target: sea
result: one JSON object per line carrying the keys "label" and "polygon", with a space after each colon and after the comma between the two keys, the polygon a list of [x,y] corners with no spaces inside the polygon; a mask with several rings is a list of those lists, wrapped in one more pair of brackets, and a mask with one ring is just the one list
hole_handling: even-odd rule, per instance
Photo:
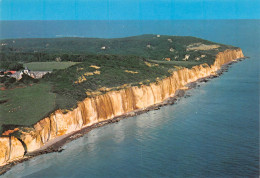
{"label": "sea", "polygon": [[145,34],[177,35],[184,36],[194,36],[217,42],[241,47],[245,56],[251,57],[243,61],[232,65],[230,69],[218,78],[202,83],[198,87],[188,91],[186,97],[181,98],[176,104],[163,107],[159,110],[151,111],[147,113],[125,119],[119,122],[94,129],[84,136],[63,146],[64,151],[60,153],[52,153],[36,157],[15,166],[1,177],[118,177],[259,177],[259,83],[260,37],[260,20],[179,20],[174,21],[1,21],[0,39],[13,38],[33,38],[74,37],[88,37],[115,38]]}

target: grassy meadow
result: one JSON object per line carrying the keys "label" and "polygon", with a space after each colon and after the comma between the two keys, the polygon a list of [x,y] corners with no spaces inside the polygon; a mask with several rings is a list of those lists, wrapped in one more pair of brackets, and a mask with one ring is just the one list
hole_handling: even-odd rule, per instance
{"label": "grassy meadow", "polygon": [[23,66],[25,67],[29,67],[27,68],[33,71],[51,71],[57,69],[55,70],[64,69],[73,65],[77,64],[79,62],[72,62],[68,61],[64,62],[55,62],[51,61],[53,62],[34,62],[24,63]]}
{"label": "grassy meadow", "polygon": [[[41,119],[45,115],[54,109],[55,103],[55,94],[51,92],[51,86],[47,83],[42,83],[38,84],[33,84],[32,86],[28,86],[23,88],[18,88],[6,90],[0,90],[0,100],[5,102],[0,104],[1,105],[0,110],[0,127],[2,124],[23,125],[30,125],[35,123]],[[1,126],[0,129],[1,132]]]}

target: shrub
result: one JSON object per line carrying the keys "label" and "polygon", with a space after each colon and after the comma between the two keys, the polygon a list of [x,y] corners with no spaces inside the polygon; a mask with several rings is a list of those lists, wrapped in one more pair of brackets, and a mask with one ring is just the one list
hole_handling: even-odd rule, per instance
{"label": "shrub", "polygon": [[30,75],[23,74],[21,80],[20,78],[19,83],[29,84],[34,83],[36,83],[40,80],[36,79],[35,79],[29,76]]}

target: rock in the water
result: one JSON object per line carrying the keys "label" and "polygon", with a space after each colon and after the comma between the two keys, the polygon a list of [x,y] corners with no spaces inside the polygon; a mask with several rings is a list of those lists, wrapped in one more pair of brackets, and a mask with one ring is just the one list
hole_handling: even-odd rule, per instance
{"label": "rock in the water", "polygon": [[186,85],[189,89],[194,88],[198,85],[197,84],[196,82],[192,82]]}
{"label": "rock in the water", "polygon": [[178,97],[183,97],[185,93],[185,91],[180,89],[176,91],[175,96]]}

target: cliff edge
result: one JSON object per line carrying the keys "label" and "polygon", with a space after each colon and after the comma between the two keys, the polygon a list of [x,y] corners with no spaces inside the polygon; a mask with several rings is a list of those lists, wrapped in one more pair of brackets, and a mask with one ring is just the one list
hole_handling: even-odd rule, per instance
{"label": "cliff edge", "polygon": [[[216,56],[214,64],[210,66],[206,64],[203,64],[195,66],[190,69],[184,68],[174,71],[172,75],[161,80],[147,85],[135,86],[115,91],[110,91],[102,95],[99,95],[91,98],[87,98],[83,101],[78,103],[77,108],[64,114],[61,110],[57,110],[48,117],[45,118],[36,123],[33,127],[21,130],[11,130],[0,137],[0,166],[3,166],[11,162],[24,157],[25,153],[32,152],[38,149],[63,135],[68,134],[81,129],[103,121],[108,120],[132,111],[145,108],[164,101],[166,99],[173,96],[177,90],[182,88],[189,83],[210,75],[214,75],[221,67],[223,65],[236,59],[244,57],[241,49],[236,49],[232,50],[228,49],[223,52],[219,52]],[[17,132],[16,136],[10,136],[12,132]]]}

